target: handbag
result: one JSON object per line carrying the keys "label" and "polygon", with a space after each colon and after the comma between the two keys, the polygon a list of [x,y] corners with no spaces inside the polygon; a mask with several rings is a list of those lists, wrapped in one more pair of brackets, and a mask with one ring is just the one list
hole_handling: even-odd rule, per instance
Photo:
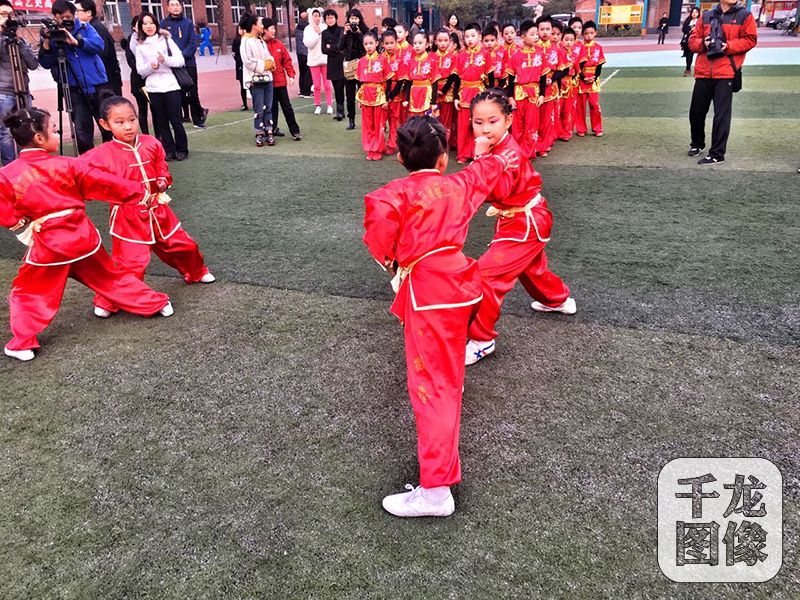
{"label": "handbag", "polygon": [[[194,87],[194,81],[185,66],[180,67],[171,67],[172,72],[176,79],[182,91],[186,92],[187,91]],[[165,42],[167,47],[167,55],[172,58],[172,54],[168,39],[165,38]]]}
{"label": "handbag", "polygon": [[345,79],[350,80],[356,79],[357,73],[358,63],[358,59],[354,59],[349,61],[345,61],[343,65],[344,67],[344,73]]}
{"label": "handbag", "polygon": [[742,90],[742,70],[736,68],[733,58],[729,55],[728,57],[730,61],[734,74],[732,85],[732,92],[736,93]]}

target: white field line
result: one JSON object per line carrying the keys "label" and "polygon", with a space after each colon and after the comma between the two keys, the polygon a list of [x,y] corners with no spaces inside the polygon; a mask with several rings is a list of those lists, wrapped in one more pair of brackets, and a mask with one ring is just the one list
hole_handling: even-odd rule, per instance
{"label": "white field line", "polygon": [[[187,135],[200,133],[221,127],[252,121],[253,117],[249,115],[249,117],[225,123],[209,126],[203,129],[193,128],[187,131]],[[301,105],[293,106],[294,109],[303,109],[313,105],[313,103],[308,103]]]}
{"label": "white field line", "polygon": [[621,70],[617,69],[609,76],[603,80],[600,84],[601,89],[609,80],[610,80]]}

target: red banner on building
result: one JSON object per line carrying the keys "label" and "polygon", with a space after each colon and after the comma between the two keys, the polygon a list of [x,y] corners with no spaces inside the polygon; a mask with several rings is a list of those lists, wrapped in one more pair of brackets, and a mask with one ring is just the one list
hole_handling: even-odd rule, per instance
{"label": "red banner on building", "polygon": [[22,11],[45,12],[50,13],[52,8],[52,0],[11,0],[15,11]]}

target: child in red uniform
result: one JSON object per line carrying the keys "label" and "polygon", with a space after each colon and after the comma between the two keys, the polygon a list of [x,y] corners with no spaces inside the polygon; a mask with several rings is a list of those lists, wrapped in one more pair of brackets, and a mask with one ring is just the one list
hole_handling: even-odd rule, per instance
{"label": "child in red uniform", "polygon": [[140,182],[132,182],[91,167],[74,159],[50,155],[58,150],[59,140],[56,125],[47,111],[33,108],[16,111],[3,120],[16,142],[22,149],[19,158],[0,170],[0,225],[14,231],[25,230],[18,236],[28,247],[9,296],[10,325],[13,336],[4,349],[5,355],[25,361],[35,358],[33,350],[39,347],[37,337],[50,323],[57,314],[68,277],[73,278],[131,313],[148,316],[158,313],[168,317],[174,312],[166,295],[154,291],[135,277],[115,269],[112,260],[103,247],[99,233],[85,214],[85,199],[89,197],[115,203],[147,202],[149,194]]}
{"label": "child in red uniform", "polygon": [[552,43],[551,38],[553,21],[551,17],[543,16],[538,19],[537,28],[539,39],[538,46],[542,52],[543,62],[543,73],[546,79],[546,84],[539,111],[539,120],[537,150],[538,156],[547,156],[552,147],[555,137],[556,122],[555,118],[557,101],[560,94],[557,73],[563,68],[560,61],[561,57],[557,46]]}
{"label": "child in red uniform", "polygon": [[455,66],[456,54],[453,50],[450,35],[448,29],[442,28],[435,33],[436,54],[436,72],[438,95],[436,102],[439,110],[438,119],[446,129],[449,147],[453,147],[455,142],[455,112],[453,91],[455,84],[456,76],[452,74]]}
{"label": "child in red uniform", "polygon": [[[531,306],[536,311],[572,314],[576,313],[576,305],[563,281],[548,269],[544,248],[550,237],[552,218],[545,199],[541,195],[541,178],[527,160],[522,160],[503,174],[489,196],[492,206],[486,215],[497,218],[495,234],[489,248],[478,260],[483,280],[483,300],[476,315],[469,328],[469,341],[466,347],[465,364],[470,365],[495,351],[495,327],[504,297],[519,279],[534,301]],[[511,107],[505,94],[496,90],[490,90],[476,97],[472,106],[472,121],[474,133],[489,139],[492,153],[521,155],[520,148],[507,131],[512,122]]]}
{"label": "child in red uniform", "polygon": [[502,46],[507,60],[522,47],[522,44],[518,42],[516,29],[514,25],[510,23],[507,23],[502,26]]}
{"label": "child in red uniform", "polygon": [[356,98],[360,105],[362,118],[362,146],[366,154],[366,160],[381,160],[385,149],[384,138],[384,131],[387,115],[386,100],[386,88],[393,74],[385,54],[377,53],[377,37],[373,32],[363,34],[363,44],[367,54],[359,59],[357,70],[357,79],[360,83]]}
{"label": "child in red uniform", "polygon": [[489,87],[494,87],[498,88],[505,87],[506,81],[506,57],[505,52],[502,47],[498,45],[496,28],[488,27],[482,32],[482,42],[484,51],[492,68],[489,74]]}
{"label": "child in red uniform", "polygon": [[427,51],[427,34],[420,32],[413,37],[413,46],[414,55],[409,65],[407,73],[408,79],[405,90],[406,99],[403,104],[407,109],[410,116],[418,116],[429,111],[435,111],[438,107],[432,102],[438,95],[438,83],[436,75],[436,57]]}
{"label": "child in red uniform", "polygon": [[457,99],[455,103],[458,125],[457,162],[462,164],[467,162],[472,156],[474,149],[474,137],[471,132],[469,107],[473,98],[485,89],[484,81],[492,67],[480,45],[480,26],[474,22],[467,25],[464,31],[464,40],[466,48],[461,51],[457,57],[455,71],[459,78],[457,84]]}
{"label": "child in red uniform", "polygon": [[[396,274],[392,283],[397,295],[391,310],[404,323],[408,385],[408,391],[416,419],[420,473],[420,487],[406,486],[410,492],[386,496],[383,501],[384,508],[393,515],[405,517],[451,515],[455,509],[450,487],[461,480],[458,440],[464,369],[462,357],[470,317],[481,298],[481,280],[475,261],[464,256],[462,250],[470,220],[504,170],[513,166],[503,154],[477,158],[473,164],[455,175],[443,176],[448,163],[446,132],[440,123],[430,116],[414,117],[398,131],[400,161],[411,174],[365,196],[365,243],[379,266]],[[489,146],[483,137],[475,143],[477,152],[485,152]]]}
{"label": "child in red uniform", "polygon": [[508,93],[511,105],[516,108],[515,118],[516,122],[512,130],[515,138],[525,158],[530,159],[535,157],[538,138],[539,107],[544,90],[542,82],[543,76],[543,56],[537,45],[538,37],[535,23],[531,20],[524,20],[519,28],[524,46],[512,56],[508,62]]}
{"label": "child in red uniform", "polygon": [[[149,189],[152,196],[146,205],[126,204],[110,208],[109,227],[112,238],[112,255],[115,265],[124,272],[130,273],[142,281],[153,251],[166,264],[176,269],[188,284],[199,282],[212,283],[215,279],[206,266],[202,255],[196,243],[182,227],[176,215],[167,205],[169,198],[164,193],[172,182],[161,143],[150,135],[139,135],[138,118],[132,104],[122,96],[112,96],[105,99],[100,108],[100,125],[113,134],[113,139],[83,155],[80,160],[89,166],[116,173]],[[95,315],[106,319],[120,308],[110,299],[100,293],[95,298]]]}
{"label": "child in red uniform", "polygon": [[559,66],[558,77],[558,93],[554,107],[554,125],[551,130],[550,139],[550,144],[551,148],[559,136],[560,130],[562,103],[562,81],[569,69],[566,53],[561,42],[564,28],[560,21],[554,19],[552,25],[551,42],[558,52],[558,62]]}
{"label": "child in red uniform", "polygon": [[[400,53],[402,67],[401,68],[400,77],[403,82],[404,89],[407,84],[408,78],[408,72],[411,67],[411,62],[414,55],[414,50],[408,38],[409,32],[407,27],[402,23],[398,23],[395,28],[397,36],[397,47]],[[401,106],[400,124],[405,123],[408,119],[409,114],[407,106]]]}
{"label": "child in red uniform", "polygon": [[396,137],[397,130],[401,124],[402,112],[402,90],[406,73],[402,63],[403,55],[397,45],[397,35],[394,29],[388,29],[381,34],[381,41],[384,50],[383,54],[390,68],[392,85],[388,86],[386,110],[387,114],[388,134],[385,153],[388,155],[395,154],[397,150]]}
{"label": "child in red uniform", "polygon": [[566,28],[562,37],[562,43],[568,71],[566,75],[561,81],[561,101],[559,137],[563,142],[571,139],[574,126],[576,106],[577,88],[576,78],[579,69],[578,56],[574,47],[576,37],[575,32],[570,28]]}
{"label": "child in red uniform", "polygon": [[589,112],[592,131],[598,137],[603,136],[602,125],[602,115],[599,102],[600,82],[600,77],[602,66],[605,62],[603,48],[594,40],[596,33],[596,26],[594,22],[588,20],[583,26],[583,33],[584,41],[579,59],[580,69],[580,78],[577,101],[576,118],[576,127],[577,135],[583,137],[586,133],[586,103],[589,102]]}

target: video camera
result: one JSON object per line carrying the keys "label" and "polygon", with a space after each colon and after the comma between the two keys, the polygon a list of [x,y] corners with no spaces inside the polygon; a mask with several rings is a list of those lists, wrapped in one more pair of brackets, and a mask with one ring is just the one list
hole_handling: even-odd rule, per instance
{"label": "video camera", "polygon": [[722,47],[726,40],[724,32],[722,28],[720,16],[713,12],[710,21],[709,43],[707,51],[707,59],[715,59],[725,55],[724,49]]}
{"label": "video camera", "polygon": [[15,20],[12,18],[8,18],[3,24],[2,35],[8,38],[16,40],[17,35],[17,31],[21,24],[20,22]]}
{"label": "video camera", "polygon": [[65,19],[59,22],[54,19],[48,19],[42,22],[42,35],[54,42],[66,43],[67,39],[67,33],[72,31],[76,22],[72,20]]}

